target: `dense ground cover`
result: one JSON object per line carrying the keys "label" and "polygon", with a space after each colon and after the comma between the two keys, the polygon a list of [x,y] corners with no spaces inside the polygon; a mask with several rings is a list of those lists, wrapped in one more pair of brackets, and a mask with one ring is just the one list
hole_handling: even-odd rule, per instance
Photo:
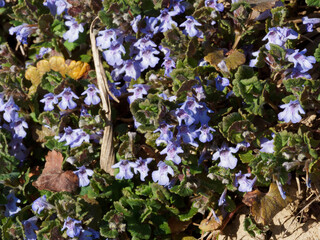
{"label": "dense ground cover", "polygon": [[251,209],[242,226],[253,236],[266,233],[273,217],[293,200],[293,189],[319,195],[319,129],[320,99],[318,62],[320,58],[318,7],[320,2],[315,0],[283,2],[255,1],[242,2],[238,1],[124,0],[117,1],[83,0],[30,0],[8,1],[0,0],[0,164],[1,239],[195,239],[200,238],[213,239],[218,236],[241,208]]}

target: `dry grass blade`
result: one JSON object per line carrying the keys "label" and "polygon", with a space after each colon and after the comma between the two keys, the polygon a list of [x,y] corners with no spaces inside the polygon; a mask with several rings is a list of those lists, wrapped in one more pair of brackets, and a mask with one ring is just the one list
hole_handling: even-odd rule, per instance
{"label": "dry grass blade", "polygon": [[92,22],[90,28],[90,35],[91,45],[94,63],[98,85],[102,102],[102,107],[105,114],[105,118],[107,125],[104,130],[104,133],[101,148],[100,163],[100,167],[104,170],[111,175],[113,175],[113,170],[111,167],[114,163],[115,158],[113,144],[113,132],[111,120],[111,107],[110,105],[109,94],[115,101],[120,102],[109,90],[105,73],[102,64],[96,44],[96,40],[93,31],[95,23],[100,19],[97,16]]}

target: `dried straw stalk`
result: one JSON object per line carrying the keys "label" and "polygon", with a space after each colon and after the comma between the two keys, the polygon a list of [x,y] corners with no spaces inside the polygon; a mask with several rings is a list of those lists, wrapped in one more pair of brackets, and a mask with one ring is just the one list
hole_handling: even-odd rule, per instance
{"label": "dried straw stalk", "polygon": [[102,100],[102,106],[105,116],[106,126],[104,130],[104,134],[103,136],[101,148],[100,163],[100,167],[104,170],[111,175],[114,175],[111,167],[115,161],[115,157],[113,145],[113,132],[111,118],[111,108],[110,104],[109,95],[116,101],[119,102],[119,100],[110,92],[108,87],[107,80],[102,64],[96,44],[95,36],[93,31],[95,23],[100,19],[97,16],[92,22],[90,28],[90,35],[91,45],[94,63],[98,85],[100,91],[100,95]]}

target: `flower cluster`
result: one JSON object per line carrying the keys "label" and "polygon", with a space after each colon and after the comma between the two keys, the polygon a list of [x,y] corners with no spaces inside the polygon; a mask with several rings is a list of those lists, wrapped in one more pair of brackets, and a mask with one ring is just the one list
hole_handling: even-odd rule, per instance
{"label": "flower cluster", "polygon": [[68,237],[73,238],[77,237],[80,239],[91,239],[89,240],[95,239],[99,239],[100,237],[100,233],[90,228],[86,230],[82,228],[81,223],[81,221],[74,219],[70,217],[67,217],[67,219],[65,219],[63,227],[61,230],[61,231],[65,231],[63,230],[67,229],[66,233]]}
{"label": "flower cluster", "polygon": [[[311,77],[307,72],[313,68],[313,64],[315,64],[316,60],[314,56],[307,56],[305,55],[307,51],[306,49],[299,51],[299,49],[294,50],[292,49],[287,49],[284,44],[290,39],[298,39],[298,33],[291,29],[284,27],[274,27],[270,28],[268,34],[262,40],[268,40],[268,42],[265,46],[267,50],[270,50],[270,44],[274,44],[280,46],[286,50],[286,59],[288,62],[293,64],[293,68],[287,70],[286,73],[287,74],[286,79],[295,78],[305,78],[310,79]],[[281,121],[296,123],[300,122],[302,118],[299,114],[305,114],[305,112],[302,108],[298,99],[282,105],[279,107],[285,109],[277,115],[279,119]],[[260,50],[252,54],[257,58],[250,61],[250,66],[253,67],[257,64],[257,60],[260,53]],[[269,64],[271,62],[268,56],[265,61]],[[318,23],[315,20],[310,22]]]}
{"label": "flower cluster", "polygon": [[9,144],[9,153],[17,158],[20,162],[24,161],[28,154],[28,150],[23,143],[23,138],[25,138],[27,134],[26,130],[24,130],[28,128],[28,125],[24,118],[19,117],[18,112],[20,109],[15,103],[12,96],[5,102],[3,93],[0,93],[0,112],[3,112],[3,118],[7,123],[3,124],[4,129],[8,130],[11,134],[12,138]]}
{"label": "flower cluster", "polygon": [[117,163],[112,166],[112,168],[119,168],[119,172],[116,176],[116,179],[130,179],[134,176],[131,170],[132,167],[133,169],[135,174],[140,173],[140,179],[141,181],[145,181],[145,177],[148,176],[148,172],[149,170],[148,165],[152,160],[152,158],[142,159],[141,157],[134,162],[133,162],[126,160],[121,160]]}
{"label": "flower cluster", "polygon": [[[72,91],[70,87],[66,87],[60,94],[56,95],[52,94],[54,93],[49,93],[43,96],[45,97],[39,101],[45,104],[44,109],[44,111],[52,111],[54,108],[54,104],[60,103],[57,105],[63,110],[72,109],[76,108],[77,104],[75,103],[73,99],[79,99],[79,97]],[[94,105],[99,104],[100,100],[100,98],[96,95],[101,92],[96,88],[94,84],[89,84],[87,90],[86,90],[80,95],[86,95],[86,97],[84,100],[85,104],[90,105]],[[59,98],[61,98],[60,102],[59,102]]]}
{"label": "flower cluster", "polygon": [[32,34],[36,31],[37,27],[35,26],[24,23],[24,24],[15,27],[11,27],[9,30],[10,35],[14,35],[15,33],[17,41],[21,42],[23,44],[27,44],[27,40],[28,36]]}

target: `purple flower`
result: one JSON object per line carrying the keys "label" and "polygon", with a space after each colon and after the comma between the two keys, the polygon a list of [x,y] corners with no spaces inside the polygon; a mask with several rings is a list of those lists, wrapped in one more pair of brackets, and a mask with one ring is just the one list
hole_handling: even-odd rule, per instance
{"label": "purple flower", "polygon": [[45,97],[39,101],[45,104],[44,109],[44,111],[50,111],[54,109],[54,108],[53,104],[57,104],[58,102],[58,100],[56,96],[52,93],[49,93],[43,96]]}
{"label": "purple flower", "polygon": [[252,188],[255,183],[257,179],[257,177],[256,177],[253,179],[248,179],[251,175],[251,173],[242,174],[240,170],[239,172],[235,174],[235,181],[234,183],[235,187],[238,187],[239,184],[241,186],[239,186],[238,190],[242,192],[251,192],[252,190]]}
{"label": "purple flower", "polygon": [[286,42],[289,39],[297,39],[298,37],[298,33],[297,33],[293,30],[285,27],[281,28],[282,27],[272,27],[274,28],[270,28],[268,33],[267,34],[262,40],[268,40],[268,44],[266,46],[267,49],[270,50],[270,43],[278,45],[282,47]]}
{"label": "purple flower", "polygon": [[[260,141],[261,143],[261,147],[262,147],[260,151],[261,152],[270,153],[274,153],[274,139],[270,140],[266,138],[262,138]],[[273,137],[275,136],[273,133]]]}
{"label": "purple flower", "polygon": [[104,59],[108,62],[108,64],[114,67],[116,66],[120,66],[123,62],[122,58],[122,54],[124,54],[126,53],[125,49],[121,43],[117,41],[113,41],[115,42],[112,42],[110,47],[109,50],[104,51],[103,54]]}
{"label": "purple flower", "polygon": [[69,20],[65,22],[65,24],[68,28],[69,26],[69,30],[63,34],[63,37],[64,39],[70,41],[68,42],[73,42],[77,40],[79,37],[79,33],[84,31],[83,25],[82,23],[80,24],[73,18],[71,16],[67,16],[66,19]]}
{"label": "purple flower", "polygon": [[80,227],[82,226],[76,226],[82,222],[71,218],[68,216],[66,220],[64,222],[63,228],[60,230],[63,231],[67,228],[67,236],[72,237],[70,238],[78,237],[80,234],[82,228]]}
{"label": "purple flower", "polygon": [[64,88],[63,92],[56,96],[58,98],[62,98],[58,105],[61,109],[66,110],[67,108],[72,109],[74,109],[77,105],[73,100],[73,98],[79,99],[76,95],[71,89],[70,87],[66,87],[68,88]]}
{"label": "purple flower", "polygon": [[171,130],[168,130],[174,126],[167,124],[166,122],[162,122],[159,124],[159,128],[154,131],[154,133],[159,132],[160,132],[160,136],[157,138],[156,143],[158,147],[161,143],[169,144],[167,143],[172,140],[173,136],[173,132],[169,131]]}
{"label": "purple flower", "polygon": [[161,66],[164,66],[165,68],[165,72],[164,76],[170,77],[170,73],[172,72],[173,68],[177,68],[176,67],[175,63],[173,59],[169,57],[165,57],[164,60],[164,61]]}
{"label": "purple flower", "polygon": [[229,72],[229,70],[227,66],[225,61],[223,60],[221,60],[217,65],[220,69],[222,72]]}
{"label": "purple flower", "polygon": [[70,4],[65,0],[48,0],[42,4],[50,9],[50,13],[54,16],[57,14],[59,15],[65,11],[66,10],[73,6]]}
{"label": "purple flower", "polygon": [[204,102],[200,102],[200,106],[201,104],[202,108],[197,108],[197,112],[194,117],[195,117],[195,124],[201,123],[201,125],[207,125],[209,122],[211,118],[206,114],[209,113],[213,113],[213,111],[208,108],[207,107],[205,103]]}
{"label": "purple flower", "polygon": [[32,210],[37,213],[40,214],[44,209],[48,209],[52,207],[51,206],[46,200],[46,195],[44,195],[40,197],[35,200],[32,204]]}
{"label": "purple flower", "polygon": [[139,23],[141,19],[141,15],[139,15],[135,17],[130,23],[131,26],[134,32],[137,33],[138,31],[138,23]]}
{"label": "purple flower", "polygon": [[200,26],[202,25],[191,16],[186,16],[187,20],[181,24],[180,23],[180,27],[185,27],[184,33],[187,35],[191,36],[189,37],[193,37],[195,36],[199,37],[203,34],[197,29],[196,30],[196,26]]}
{"label": "purple flower", "polygon": [[191,114],[191,113],[195,114],[197,113],[197,109],[199,108],[203,108],[203,106],[197,103],[195,99],[192,97],[187,96],[187,100],[182,104],[181,109],[182,109]]}
{"label": "purple flower", "polygon": [[206,0],[205,2],[205,6],[213,8],[217,11],[222,12],[224,9],[224,5],[221,3],[217,3],[217,0]]}
{"label": "purple flower", "polygon": [[[311,56],[305,56],[304,54],[306,53],[307,49],[302,50],[300,53],[298,49],[296,50],[288,50],[287,57],[290,62],[294,63],[294,68],[298,68],[303,74],[313,68],[313,66],[314,65],[311,65],[316,63],[316,61],[315,57]],[[292,54],[289,54],[290,53]]]}
{"label": "purple flower", "polygon": [[218,160],[216,159],[220,158],[220,162],[218,165],[218,166],[226,168],[234,169],[236,167],[237,163],[237,158],[233,156],[232,152],[233,153],[235,153],[239,150],[231,147],[229,148],[226,143],[223,143],[221,148],[219,148],[217,152],[214,153],[212,159],[214,160]]}
{"label": "purple flower", "polygon": [[108,49],[113,41],[116,41],[117,35],[121,32],[117,29],[107,29],[103,31],[99,31],[98,36],[96,39],[96,41],[97,47],[101,47],[103,49]]}
{"label": "purple flower", "polygon": [[122,67],[119,71],[118,74],[123,74],[121,73],[125,72],[124,80],[127,81],[131,81],[132,77],[135,81],[136,80],[140,77],[141,71],[141,67],[139,62],[138,61],[134,61],[130,59],[125,61]]}
{"label": "purple flower", "polygon": [[27,148],[23,145],[22,140],[21,138],[17,138],[15,137],[10,141],[9,146],[9,153],[21,162],[23,162],[26,158],[28,156],[28,152]]}
{"label": "purple flower", "polygon": [[211,142],[213,140],[213,136],[211,132],[210,134],[210,131],[215,132],[215,130],[207,125],[205,124],[201,126],[196,132],[199,132],[200,133],[199,138],[199,140],[203,143],[207,142]]}
{"label": "purple flower", "polygon": [[66,141],[65,147],[66,146],[71,144],[76,140],[77,136],[77,133],[69,126],[64,128],[65,133],[59,138],[58,142],[61,142]]}
{"label": "purple flower", "polygon": [[175,16],[181,14],[185,12],[185,7],[183,1],[184,0],[171,0],[170,3],[169,9],[173,8],[173,11],[170,12],[171,16]]}
{"label": "purple flower", "polygon": [[189,126],[195,122],[195,118],[191,115],[193,115],[191,111],[191,113],[189,113],[186,111],[180,108],[181,109],[177,109],[175,113],[178,120],[179,125],[182,125],[182,120],[184,120],[185,124]]}
{"label": "purple flower", "polygon": [[39,59],[43,57],[44,55],[52,51],[52,49],[50,48],[41,47],[39,51],[39,54],[36,55],[36,58]]}
{"label": "purple flower", "polygon": [[0,7],[4,7],[5,5],[5,1],[4,0],[0,0]]}
{"label": "purple flower", "polygon": [[125,179],[129,179],[133,178],[133,174],[130,169],[136,166],[136,164],[127,160],[119,160],[121,161],[117,163],[112,166],[112,168],[119,168],[119,172],[116,176],[115,178],[118,179],[122,180],[123,178]]}
{"label": "purple flower", "polygon": [[85,104],[89,105],[93,104],[94,105],[98,104],[100,101],[99,95],[98,97],[97,94],[100,93],[99,89],[93,84],[89,84],[88,87],[81,95],[83,95],[87,94],[87,96],[84,100]]}
{"label": "purple flower", "polygon": [[160,53],[159,51],[158,51],[154,48],[150,46],[147,46],[147,47],[141,50],[136,58],[136,60],[141,60],[140,64],[141,68],[141,71],[143,71],[149,67],[153,68],[158,64],[159,60],[159,58],[154,56],[156,53],[156,55]]}
{"label": "purple flower", "polygon": [[223,91],[225,87],[229,86],[229,79],[219,76],[215,78],[216,86],[217,90],[219,91]]}
{"label": "purple flower", "polygon": [[193,140],[198,137],[198,133],[194,130],[194,126],[181,125],[177,127],[178,131],[177,136],[178,141],[181,138],[183,143],[187,143],[195,147],[198,147],[198,143]]}
{"label": "purple flower", "polygon": [[174,142],[169,142],[165,149],[164,149],[159,153],[162,155],[167,154],[165,160],[172,160],[176,165],[180,164],[181,160],[180,156],[178,156],[179,153],[183,153],[184,152],[180,145],[181,144],[176,141]]}
{"label": "purple flower", "polygon": [[289,79],[300,78],[312,79],[311,75],[307,73],[302,73],[300,69],[296,68],[290,68],[285,71],[286,76],[285,79]]}
{"label": "purple flower", "polygon": [[4,111],[5,104],[4,99],[4,93],[0,92],[0,112]]}
{"label": "purple flower", "polygon": [[168,30],[172,29],[172,25],[178,26],[176,22],[172,20],[172,16],[176,13],[172,13],[167,10],[169,9],[162,9],[164,10],[160,10],[160,15],[156,18],[160,21],[159,30],[161,32],[166,32]]}
{"label": "purple flower", "polygon": [[253,52],[252,51],[252,56],[257,57],[255,59],[251,59],[249,65],[251,67],[255,67],[258,61],[258,57],[260,53],[260,50],[257,51]]}
{"label": "purple flower", "polygon": [[291,121],[292,123],[296,123],[300,122],[302,118],[299,114],[305,114],[305,112],[302,108],[299,102],[299,100],[295,100],[295,101],[290,100],[290,102],[286,104],[280,105],[280,108],[284,109],[284,111],[280,112],[278,115],[279,120],[288,123]]}
{"label": "purple flower", "polygon": [[14,137],[20,138],[24,138],[27,134],[24,128],[28,128],[28,124],[25,122],[23,118],[19,118],[17,115],[19,115],[16,113],[16,116],[14,120],[10,123],[10,127],[14,130]]}
{"label": "purple flower", "polygon": [[163,92],[157,96],[161,97],[163,100],[167,100],[171,102],[176,101],[177,96],[171,96],[169,97]]}
{"label": "purple flower", "polygon": [[27,44],[27,40],[28,36],[35,32],[37,28],[37,27],[24,23],[23,24],[16,27],[11,27],[9,30],[9,34],[12,35],[16,34],[16,39],[23,44]]}
{"label": "purple flower", "polygon": [[218,206],[221,206],[225,204],[226,200],[227,188],[225,188],[219,199],[218,204]]}
{"label": "purple flower", "polygon": [[276,181],[277,186],[281,196],[285,201],[286,198],[285,191],[283,190],[282,185],[279,181]]}
{"label": "purple flower", "polygon": [[91,114],[89,114],[87,109],[83,106],[82,105],[80,112],[80,117],[92,117]]}
{"label": "purple flower", "polygon": [[19,108],[15,103],[12,97],[11,96],[4,106],[3,110],[4,110],[3,118],[8,122],[14,121],[16,115],[16,111],[19,111]]}
{"label": "purple flower", "polygon": [[307,32],[313,32],[313,25],[316,24],[320,23],[320,18],[309,18],[306,16],[302,18],[302,20],[303,24],[307,25]]}
{"label": "purple flower", "polygon": [[142,38],[141,38],[134,43],[133,46],[140,50],[142,50],[149,47],[154,48],[157,46],[154,42],[150,40],[151,36],[152,35],[147,35]]}
{"label": "purple flower", "polygon": [[138,171],[140,174],[140,179],[141,181],[145,181],[145,177],[149,175],[148,174],[149,169],[147,165],[152,161],[152,158],[142,159],[140,156],[138,160],[136,160],[135,165],[133,169],[135,174],[137,174]]}
{"label": "purple flower", "polygon": [[145,28],[141,29],[141,32],[145,34],[149,34],[152,35],[157,33],[159,28],[160,27],[156,27],[157,24],[159,20],[158,19],[158,18],[146,16],[145,18],[146,26]]}
{"label": "purple flower", "polygon": [[5,204],[6,209],[4,214],[6,218],[7,217],[11,216],[17,213],[22,209],[18,207],[17,208],[17,203],[19,203],[21,202],[20,199],[16,198],[14,192],[12,191],[10,191],[6,198],[7,200],[7,204]]}
{"label": "purple flower", "polygon": [[174,176],[174,172],[172,168],[164,163],[165,162],[161,161],[156,165],[158,166],[158,170],[152,172],[152,178],[154,182],[158,182],[159,185],[165,186],[169,184],[170,183],[168,175],[169,174],[172,176]]}
{"label": "purple flower", "polygon": [[201,101],[201,100],[206,98],[206,97],[203,87],[200,85],[195,85],[191,88],[195,91],[196,95],[196,99],[199,101]]}
{"label": "purple flower", "polygon": [[35,230],[36,230],[40,229],[36,226],[37,218],[38,217],[34,216],[30,218],[21,222],[24,228],[25,238],[26,236],[25,240],[36,240],[37,238],[37,234],[36,236]]}
{"label": "purple flower", "polygon": [[89,181],[88,176],[92,176],[93,175],[93,171],[94,170],[88,169],[87,170],[85,166],[80,166],[82,167],[77,167],[79,170],[72,172],[74,173],[78,176],[79,180],[79,186],[82,187],[88,186],[90,183],[90,179]]}
{"label": "purple flower", "polygon": [[[89,143],[90,139],[90,135],[85,132],[81,129],[75,129],[73,132],[73,133],[75,136],[74,140],[70,145],[71,148],[82,146],[80,145],[84,142],[85,142]],[[67,145],[66,143],[65,145]]]}
{"label": "purple flower", "polygon": [[127,89],[128,93],[129,92],[134,94],[130,96],[128,96],[128,101],[130,105],[134,100],[143,98],[143,95],[147,95],[149,93],[147,92],[150,88],[150,86],[145,84],[135,84],[133,85],[134,89]]}

